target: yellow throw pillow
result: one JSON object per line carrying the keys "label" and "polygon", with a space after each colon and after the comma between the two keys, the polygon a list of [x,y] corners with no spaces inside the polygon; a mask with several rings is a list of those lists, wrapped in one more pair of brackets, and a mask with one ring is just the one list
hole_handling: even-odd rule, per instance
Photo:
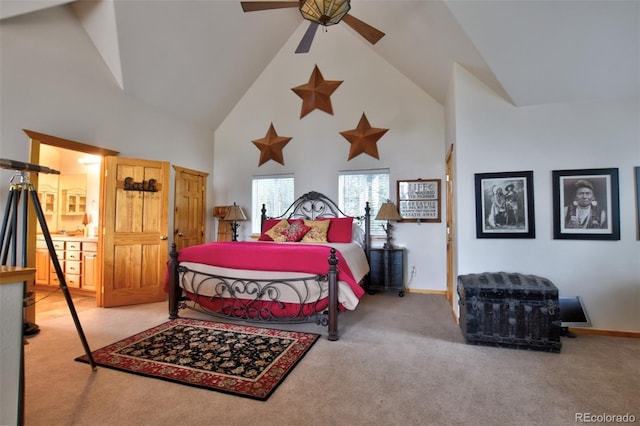
{"label": "yellow throw pillow", "polygon": [[327,220],[319,221],[304,220],[305,225],[311,227],[311,230],[303,237],[302,242],[328,242],[327,237],[329,226],[331,222]]}
{"label": "yellow throw pillow", "polygon": [[287,241],[286,232],[289,226],[287,219],[283,219],[279,222],[269,230],[264,232],[275,241],[279,242],[283,242]]}

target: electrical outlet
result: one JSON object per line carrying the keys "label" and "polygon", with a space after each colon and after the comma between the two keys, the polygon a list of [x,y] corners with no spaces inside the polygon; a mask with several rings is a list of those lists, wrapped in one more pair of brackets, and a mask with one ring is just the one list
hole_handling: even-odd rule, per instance
{"label": "electrical outlet", "polygon": [[416,274],[416,267],[414,266],[412,266],[411,273],[412,276],[415,276]]}

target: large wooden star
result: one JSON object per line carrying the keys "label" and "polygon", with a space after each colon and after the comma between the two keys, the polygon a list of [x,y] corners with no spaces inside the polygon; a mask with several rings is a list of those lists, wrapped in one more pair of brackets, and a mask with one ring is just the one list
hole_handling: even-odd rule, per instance
{"label": "large wooden star", "polygon": [[270,160],[273,160],[283,165],[284,165],[284,160],[282,151],[285,146],[293,137],[284,137],[278,136],[272,122],[264,138],[263,138],[252,141],[254,145],[260,149],[260,157],[258,167]]}
{"label": "large wooden star", "polygon": [[343,137],[348,140],[351,145],[348,160],[350,160],[361,153],[365,153],[379,160],[379,157],[377,147],[377,141],[390,129],[376,128],[372,128],[369,123],[364,112],[356,129],[340,132]]}
{"label": "large wooden star", "polygon": [[319,69],[316,64],[311,75],[308,83],[290,89],[297,94],[303,101],[300,119],[315,109],[319,109],[333,115],[333,113],[330,96],[340,85],[344,81],[330,81],[324,79]]}

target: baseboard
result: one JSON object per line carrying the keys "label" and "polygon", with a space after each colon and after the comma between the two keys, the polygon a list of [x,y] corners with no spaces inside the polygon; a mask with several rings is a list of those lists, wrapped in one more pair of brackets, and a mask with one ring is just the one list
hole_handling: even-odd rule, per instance
{"label": "baseboard", "polygon": [[640,332],[628,331],[604,330],[600,329],[586,328],[569,328],[569,331],[575,334],[596,335],[617,337],[640,338]]}
{"label": "baseboard", "polygon": [[405,293],[427,294],[432,294],[445,296],[446,298],[446,291],[444,290],[437,290],[419,289],[415,289],[405,288]]}
{"label": "baseboard", "polygon": [[[617,337],[640,338],[640,332],[630,331],[607,330],[588,328],[569,328],[569,330],[575,334],[596,335]],[[404,293],[431,294],[446,296],[446,290],[411,289],[407,288]],[[455,322],[459,324],[459,317],[452,311]]]}

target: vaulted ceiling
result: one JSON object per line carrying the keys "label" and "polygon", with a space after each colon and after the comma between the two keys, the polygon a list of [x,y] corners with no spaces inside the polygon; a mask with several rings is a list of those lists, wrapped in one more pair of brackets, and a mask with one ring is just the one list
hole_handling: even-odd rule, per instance
{"label": "vaulted ceiling", "polygon": [[[352,0],[351,14],[384,32],[385,36],[374,46],[362,40],[363,48],[372,49],[438,102],[443,103],[454,63],[460,64],[515,106],[607,98],[636,97],[640,95],[640,0],[513,0],[509,1],[375,0]],[[0,19],[28,15],[46,7],[72,7],[123,90],[145,102],[191,122],[215,129],[288,40],[303,33],[307,25],[296,8],[243,13],[239,0],[78,0],[0,0]],[[327,36],[360,36],[342,23],[328,29]]]}

